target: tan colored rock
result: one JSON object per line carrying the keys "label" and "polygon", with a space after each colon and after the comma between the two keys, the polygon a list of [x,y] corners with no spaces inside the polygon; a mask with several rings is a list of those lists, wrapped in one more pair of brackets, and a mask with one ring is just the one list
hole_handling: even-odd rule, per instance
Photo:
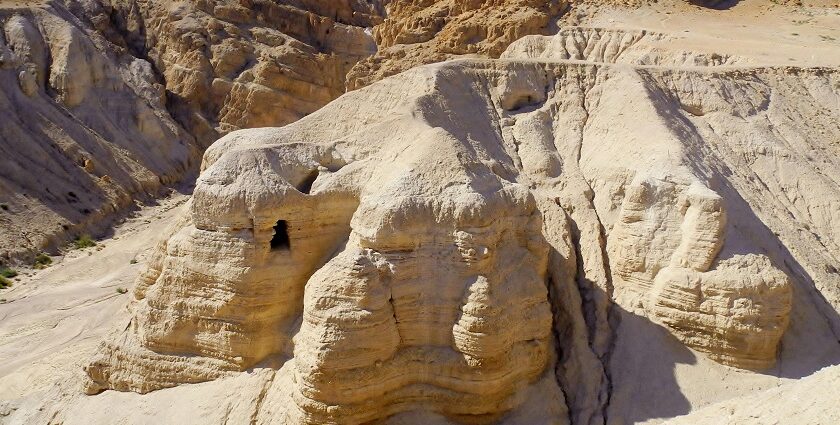
{"label": "tan colored rock", "polygon": [[554,27],[554,21],[569,3],[562,0],[541,1],[525,0],[464,1],[442,0],[433,1],[413,0],[389,2],[387,6],[387,19],[373,30],[378,48],[376,54],[359,62],[350,72],[347,78],[347,87],[352,90],[368,85],[380,79],[420,65],[436,62],[463,55],[498,57],[508,45],[523,36],[531,34],[549,34]]}
{"label": "tan colored rock", "polygon": [[[0,219],[0,261],[6,263],[18,261],[29,262],[33,255],[44,250],[53,251],[68,238],[83,233],[99,234],[107,229],[115,218],[134,206],[134,202],[160,193],[163,186],[177,182],[199,154],[194,139],[173,120],[167,111],[149,63],[122,52],[73,15],[62,1],[18,8],[0,4],[0,25],[2,32],[3,65],[0,69],[0,108],[4,117],[0,132],[0,151],[3,171],[0,175],[0,202],[7,206]],[[86,170],[85,161],[92,158],[97,162],[96,173]],[[98,177],[105,174],[112,176],[108,185]]]}
{"label": "tan colored rock", "polygon": [[[146,275],[138,289],[137,327],[103,352],[103,356],[88,368],[91,379],[87,391],[115,388],[142,391],[208,379],[207,373],[218,375],[293,356],[294,391],[266,396],[286,407],[273,415],[291,423],[366,422],[423,407],[447,416],[496,420],[523,406],[525,393],[538,385],[561,401],[563,396],[553,378],[552,317],[546,285],[548,246],[541,236],[541,219],[532,195],[522,186],[500,180],[480,161],[457,158],[460,143],[437,130],[406,120],[434,149],[401,137],[396,144],[375,144],[375,150],[348,163],[348,149],[328,143],[282,143],[272,151],[247,149],[252,132],[235,132],[207,153],[204,170],[192,204],[192,222],[170,238],[159,271]],[[140,378],[149,368],[144,357],[183,366],[158,368],[153,379]],[[399,102],[385,110],[367,110],[382,119],[395,112],[409,113],[409,104]],[[393,90],[425,81],[423,72],[390,83]],[[378,164],[367,155],[391,155],[407,148],[411,154]],[[545,421],[564,424],[562,400]],[[350,149],[361,149],[371,135],[357,132]],[[379,185],[375,175],[392,175],[393,184]],[[155,354],[162,353],[196,353],[192,359]],[[241,155],[225,154],[225,146],[244,148]],[[449,174],[447,178],[412,177],[441,172]],[[358,122],[342,120],[336,126],[358,126]],[[234,187],[250,188],[256,198]],[[217,296],[195,288],[213,288]],[[202,285],[180,285],[201,279]],[[425,194],[444,193],[440,199]]]}
{"label": "tan colored rock", "polygon": [[[253,367],[272,367],[278,375],[265,392],[257,423],[381,422],[411,414],[440,415],[455,423],[514,422],[536,402],[545,423],[565,423],[567,414],[587,423],[603,417],[609,385],[629,385],[620,379],[634,367],[606,354],[642,331],[623,326],[632,316],[663,324],[677,340],[712,360],[748,369],[772,366],[788,322],[796,337],[810,322],[793,311],[819,313],[819,304],[809,297],[792,298],[792,287],[807,293],[818,289],[790,271],[791,254],[780,249],[743,209],[743,198],[731,187],[748,184],[737,176],[730,182],[719,167],[738,157],[716,150],[723,136],[701,133],[699,124],[740,117],[776,117],[763,100],[772,95],[834,84],[836,71],[798,68],[676,69],[564,61],[464,60],[418,68],[344,96],[315,113],[287,127],[233,132],[207,150],[189,213],[138,283],[132,325],[120,329],[88,368],[88,393],[111,389],[144,391],[232,376]],[[730,145],[750,140],[766,121],[750,118],[739,131],[725,132]],[[828,128],[837,116],[808,114],[810,128]],[[813,98],[830,105],[837,93],[812,88]],[[538,389],[549,395],[526,403],[526,395]],[[791,97],[787,100],[805,108],[815,100]],[[785,131],[808,131],[787,122]],[[778,136],[761,132],[775,144]]]}
{"label": "tan colored rock", "polygon": [[[115,331],[98,350],[84,342],[84,353],[95,353],[86,368],[83,396],[78,379],[62,374],[58,386],[44,377],[31,387],[21,383],[29,377],[49,375],[45,367],[80,366],[78,358],[24,364],[14,356],[61,332],[44,328],[87,329],[92,320],[76,299],[59,303],[67,285],[97,287],[97,303],[117,311],[122,304],[100,291],[114,276],[101,270],[68,283],[53,275],[50,287],[16,285],[0,333],[0,352],[13,360],[0,366],[6,395],[29,390],[24,401],[0,402],[0,413],[14,423],[167,423],[192,418],[201,423],[408,423],[599,424],[607,422],[653,423],[809,374],[839,360],[835,234],[838,169],[838,74],[831,44],[809,40],[811,60],[785,31],[730,26],[728,11],[709,21],[710,9],[692,8],[696,14],[668,16],[655,10],[609,12],[561,35],[563,51],[537,41],[501,60],[461,60],[417,68],[350,93],[289,126],[231,132],[207,151],[193,198],[138,280],[128,309],[115,314]],[[251,54],[243,43],[220,44],[208,66],[229,72]],[[214,5],[213,14],[238,23],[250,15],[247,3]],[[656,31],[602,29],[609,20],[638,12],[633,28],[656,27]],[[92,262],[65,261],[54,273],[79,276]],[[209,84],[215,93],[234,89],[233,81],[216,75]],[[748,407],[737,413],[735,400],[721,409],[732,417],[757,416]],[[160,87],[149,84],[139,93],[151,103],[160,98]],[[43,312],[42,321],[31,323],[21,317],[26,309]],[[278,44],[280,31],[258,31],[266,43]],[[711,60],[711,54],[738,61],[737,67]],[[82,156],[70,168],[82,172]],[[253,68],[270,79],[272,70]],[[44,303],[39,290],[53,297]]]}
{"label": "tan colored rock", "polygon": [[655,316],[675,333],[686,345],[706,353],[712,358],[725,364],[750,369],[767,369],[775,364],[778,343],[787,327],[791,308],[791,286],[786,275],[774,267],[765,256],[749,255],[741,257],[737,256],[723,261],[712,271],[700,272],[689,268],[667,267],[658,273],[651,296]]}
{"label": "tan colored rock", "polygon": [[364,29],[381,21],[378,1],[372,4],[348,1],[277,2],[264,0],[234,1],[230,0],[190,1],[174,3],[120,0],[112,2],[113,13],[120,17],[123,26],[105,31],[115,42],[143,52],[151,59],[172,95],[172,114],[206,146],[226,132],[244,128],[285,125],[311,113],[344,92],[345,75],[356,62],[376,51],[374,40]]}
{"label": "tan colored rock", "polygon": [[[24,4],[0,3],[0,72],[7,73],[0,110],[10,118],[0,133],[9,161],[0,180],[0,201],[7,205],[0,231],[0,262],[27,262],[42,249],[54,252],[65,240],[81,233],[101,234],[118,215],[122,215],[139,200],[153,196],[197,166],[199,153],[221,134],[240,128],[282,125],[298,120],[345,92],[344,77],[355,62],[376,50],[373,39],[364,29],[380,21],[378,4],[324,1],[284,4],[271,1],[166,2],[125,0],[107,1],[54,0]],[[116,185],[103,185],[98,176],[108,174]],[[95,173],[84,164],[88,157],[96,161]],[[15,93],[21,93],[31,100],[20,100]],[[40,125],[26,125],[33,117]],[[28,162],[38,157],[36,167]]]}

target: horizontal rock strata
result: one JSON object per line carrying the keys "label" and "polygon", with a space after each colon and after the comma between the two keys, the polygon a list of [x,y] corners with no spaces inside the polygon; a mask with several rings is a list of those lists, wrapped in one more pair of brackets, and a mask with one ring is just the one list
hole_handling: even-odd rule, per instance
{"label": "horizontal rock strata", "polygon": [[[274,381],[263,391],[256,423],[358,423],[393,420],[409,415],[432,415],[456,423],[569,423],[597,423],[602,419],[611,377],[630,366],[608,356],[619,324],[634,319],[662,325],[669,337],[716,362],[756,370],[774,365],[780,340],[809,326],[798,313],[828,311],[837,302],[832,291],[817,292],[835,282],[830,274],[799,274],[798,267],[817,270],[839,252],[833,244],[811,245],[781,224],[807,213],[814,234],[828,235],[837,223],[823,201],[838,199],[836,154],[815,170],[807,156],[785,142],[795,137],[815,149],[836,150],[828,141],[839,138],[835,71],[819,68],[671,68],[509,58],[501,61],[462,60],[421,67],[347,94],[289,127],[231,132],[208,149],[189,210],[136,286],[132,323],[118,330],[88,367],[87,392],[115,389],[144,392],[258,368],[275,369]],[[774,194],[806,181],[815,191],[794,201]],[[796,120],[782,118],[792,110],[807,111]]]}

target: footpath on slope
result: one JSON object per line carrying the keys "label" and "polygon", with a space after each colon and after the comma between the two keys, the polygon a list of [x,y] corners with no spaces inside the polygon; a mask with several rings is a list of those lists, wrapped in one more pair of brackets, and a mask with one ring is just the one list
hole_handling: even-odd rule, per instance
{"label": "footpath on slope", "polygon": [[[0,365],[0,406],[3,400],[15,399],[46,390],[54,384],[81,372],[86,357],[91,355],[116,318],[125,313],[124,308],[131,296],[123,290],[131,288],[136,277],[144,267],[149,251],[159,239],[159,235],[175,217],[188,198],[187,194],[174,192],[154,205],[143,208],[116,228],[112,237],[97,242],[95,247],[69,251],[62,257],[55,257],[52,265],[43,270],[21,271],[21,278],[15,280],[12,288],[0,292],[0,319],[0,358],[5,359]],[[0,407],[0,417],[5,413]]]}

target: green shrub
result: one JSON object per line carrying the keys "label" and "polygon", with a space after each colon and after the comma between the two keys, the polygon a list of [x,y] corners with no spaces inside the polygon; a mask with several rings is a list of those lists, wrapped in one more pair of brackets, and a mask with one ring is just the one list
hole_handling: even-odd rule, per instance
{"label": "green shrub", "polygon": [[130,264],[137,264],[137,260],[136,259],[132,259],[131,261],[130,259]]}
{"label": "green shrub", "polygon": [[35,269],[42,269],[48,267],[52,262],[51,257],[45,253],[40,253],[35,257],[34,264]]}
{"label": "green shrub", "polygon": [[12,286],[12,282],[8,279],[2,276],[0,276],[0,289],[4,289]]}
{"label": "green shrub", "polygon": [[90,235],[84,234],[77,238],[74,242],[75,247],[78,249],[82,249],[91,247],[96,246],[96,242],[92,239]]}
{"label": "green shrub", "polygon": [[18,274],[19,273],[15,270],[7,267],[0,267],[0,276],[1,276],[5,278],[13,278],[17,276]]}
{"label": "green shrub", "polygon": [[128,292],[128,290],[124,288],[120,287],[119,286],[116,290],[117,293],[120,294],[124,294]]}

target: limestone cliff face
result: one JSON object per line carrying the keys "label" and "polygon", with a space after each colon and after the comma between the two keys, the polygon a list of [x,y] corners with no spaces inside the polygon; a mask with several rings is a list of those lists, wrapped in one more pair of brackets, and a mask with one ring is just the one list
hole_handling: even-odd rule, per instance
{"label": "limestone cliff face", "polygon": [[[675,340],[647,349],[665,352],[682,343],[715,362],[757,370],[796,355],[785,349],[806,336],[805,327],[821,326],[819,335],[831,335],[837,299],[831,289],[835,276],[817,272],[839,253],[833,244],[814,245],[790,228],[791,213],[818,235],[829,235],[838,222],[818,206],[838,200],[836,154],[816,171],[805,154],[785,143],[793,136],[816,149],[834,152],[838,134],[837,71],[818,68],[676,68],[572,62],[561,59],[517,60],[460,60],[418,68],[345,95],[288,127],[230,132],[207,151],[191,205],[136,287],[132,320],[118,330],[88,367],[87,393],[113,389],[143,392],[232,375],[255,368],[270,368],[273,378],[263,389],[254,419],[257,423],[335,423],[398,422],[406,415],[452,423],[603,423],[609,398],[633,363],[615,355],[634,334],[627,327],[640,320],[659,326]],[[806,180],[815,190],[797,201],[812,208],[795,208],[775,191]],[[783,118],[790,109],[804,111],[797,120]]]}
{"label": "limestone cliff face", "polygon": [[68,235],[72,236],[87,231],[103,232],[112,219],[141,199],[158,194],[162,187],[179,180],[200,154],[195,140],[174,121],[166,110],[164,88],[156,78],[151,63],[126,54],[92,31],[62,3],[50,3],[29,8],[0,8],[0,110],[3,116],[0,134],[0,262],[26,257],[36,250],[55,247]]}
{"label": "limestone cliff face", "polygon": [[166,186],[179,182],[186,172],[196,169],[202,150],[222,134],[241,128],[285,125],[313,112],[345,91],[345,75],[358,60],[376,51],[374,40],[365,29],[381,21],[379,5],[353,1],[276,2],[272,1],[200,1],[178,2],[115,0],[56,0],[40,4],[0,6],[0,70],[3,74],[2,112],[9,117],[0,132],[4,172],[0,179],[0,262],[21,261],[44,249],[53,251],[69,237],[106,231],[110,222],[133,206],[135,201],[154,196]]}
{"label": "limestone cliff face", "polygon": [[722,261],[715,270],[704,272],[683,268],[664,268],[657,276],[653,294],[654,314],[676,334],[686,345],[706,353],[714,359],[725,364],[752,369],[767,369],[775,364],[778,344],[788,325],[792,294],[788,277],[773,266],[765,256],[749,255],[744,257],[738,256]]}
{"label": "limestone cliff face", "polygon": [[513,42],[523,36],[531,34],[548,34],[554,30],[557,17],[569,6],[567,1],[559,0],[542,1],[526,0],[459,1],[447,0],[430,1],[426,0],[388,1],[386,18],[382,24],[376,26],[373,31],[379,49],[376,54],[359,62],[351,71],[347,78],[347,89],[357,89],[383,78],[420,65],[436,62],[462,55],[497,57]]}
{"label": "limestone cliff face", "polygon": [[[18,138],[42,141],[26,144],[23,150],[46,148],[51,159],[42,174],[59,174],[61,182],[45,183],[29,173],[25,159],[12,159],[8,165],[15,175],[0,200],[7,208],[0,212],[0,220],[7,224],[0,235],[0,255],[5,261],[21,261],[44,249],[54,252],[62,242],[83,232],[101,233],[137,199],[152,196],[193,169],[202,151],[219,137],[237,129],[285,125],[306,116],[342,94],[418,65],[461,56],[498,57],[509,44],[526,35],[554,33],[557,19],[571,8],[569,2],[520,0],[488,1],[340,1],[196,0],[173,2],[149,0],[53,0],[0,6],[5,35],[10,39],[0,53],[9,75],[4,80],[9,92],[3,110],[16,115],[34,108],[28,101],[10,94],[20,92],[39,106],[43,130],[20,125],[2,135],[8,145]],[[37,210],[37,219],[29,220],[22,212],[30,208]],[[729,59],[703,56],[695,59],[733,63]],[[52,101],[40,103],[39,87]],[[102,153],[91,147],[91,143],[104,146]],[[80,198],[61,199],[71,192]],[[26,202],[18,194],[38,199]],[[44,188],[57,185],[52,194]],[[105,184],[96,180],[107,174]],[[66,107],[73,118],[61,112]],[[26,181],[38,182],[33,189]]]}
{"label": "limestone cliff face", "polygon": [[112,0],[107,2],[111,15],[116,17],[115,28],[108,30],[112,40],[151,60],[165,82],[174,116],[206,145],[229,131],[244,128],[285,125],[311,113],[344,92],[345,75],[356,62],[376,52],[375,39],[365,30],[381,21],[381,7],[376,3],[353,1],[271,1],[261,0],[233,1],[229,0],[169,2],[130,0]]}

